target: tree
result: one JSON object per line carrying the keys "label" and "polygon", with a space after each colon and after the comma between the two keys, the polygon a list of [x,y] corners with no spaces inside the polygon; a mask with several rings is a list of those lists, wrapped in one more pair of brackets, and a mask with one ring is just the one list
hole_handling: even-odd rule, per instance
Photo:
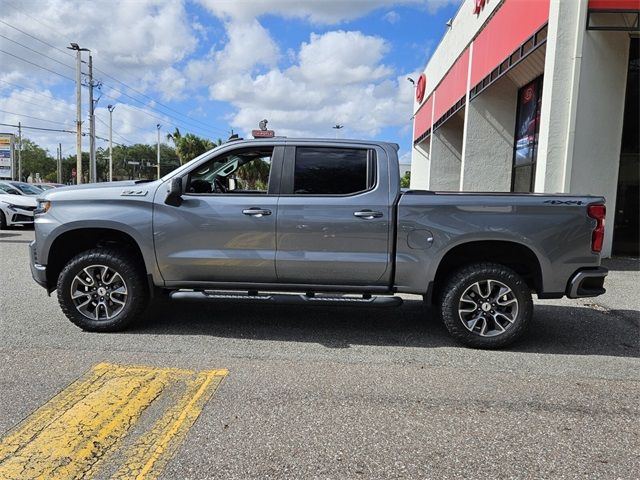
{"label": "tree", "polygon": [[262,159],[256,159],[245,164],[236,171],[236,175],[240,180],[244,182],[243,189],[252,190],[267,190],[270,167],[269,163],[268,163]]}
{"label": "tree", "polygon": [[410,188],[410,175],[411,175],[410,171],[408,171],[401,177],[400,184],[401,188]]}
{"label": "tree", "polygon": [[176,146],[176,151],[181,165],[206,152],[214,147],[213,143],[209,139],[204,139],[188,132],[184,137],[180,137]]}
{"label": "tree", "polygon": [[22,160],[22,178],[19,180],[25,180],[30,176],[35,180],[37,173],[43,179],[56,175],[56,161],[48,155],[47,151],[39,146],[34,142],[26,138],[22,138],[22,150],[21,154]]}
{"label": "tree", "polygon": [[182,136],[178,128],[176,127],[174,132],[172,133],[168,133],[166,136],[167,140],[169,140],[173,142],[175,148],[176,147],[177,148]]}

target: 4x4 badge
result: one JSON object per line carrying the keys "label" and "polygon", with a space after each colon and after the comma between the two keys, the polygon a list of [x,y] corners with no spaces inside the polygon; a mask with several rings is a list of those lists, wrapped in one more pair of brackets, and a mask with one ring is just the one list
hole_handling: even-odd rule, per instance
{"label": "4x4 badge", "polygon": [[548,200],[543,202],[548,204],[555,205],[582,205],[585,203],[584,202],[576,200],[560,201],[562,200]]}

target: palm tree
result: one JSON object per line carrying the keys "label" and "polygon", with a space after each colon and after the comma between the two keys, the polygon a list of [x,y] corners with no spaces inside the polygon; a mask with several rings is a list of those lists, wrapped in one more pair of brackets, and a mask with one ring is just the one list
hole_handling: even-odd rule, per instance
{"label": "palm tree", "polygon": [[166,136],[167,140],[168,140],[172,141],[175,147],[177,148],[179,143],[182,138],[182,136],[178,128],[176,127],[174,132],[172,133],[168,133]]}

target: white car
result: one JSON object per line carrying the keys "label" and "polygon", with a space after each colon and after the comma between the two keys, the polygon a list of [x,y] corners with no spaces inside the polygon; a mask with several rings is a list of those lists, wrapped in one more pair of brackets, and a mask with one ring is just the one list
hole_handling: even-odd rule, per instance
{"label": "white car", "polygon": [[34,220],[34,212],[37,206],[36,198],[32,196],[0,193],[0,229],[4,229],[7,227],[18,225],[32,225]]}

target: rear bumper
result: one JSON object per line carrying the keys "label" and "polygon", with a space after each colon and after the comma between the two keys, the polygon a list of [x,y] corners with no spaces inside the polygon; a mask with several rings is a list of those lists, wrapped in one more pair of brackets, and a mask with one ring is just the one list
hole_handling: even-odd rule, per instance
{"label": "rear bumper", "polygon": [[589,268],[581,269],[574,273],[567,284],[566,294],[568,298],[594,297],[604,294],[606,291],[604,287],[604,280],[608,273],[608,269],[601,267],[596,267],[594,268]]}
{"label": "rear bumper", "polygon": [[36,254],[35,250],[36,246],[35,240],[29,244],[30,262],[31,274],[36,283],[45,288],[47,288],[47,279],[46,266],[38,264],[36,260]]}

